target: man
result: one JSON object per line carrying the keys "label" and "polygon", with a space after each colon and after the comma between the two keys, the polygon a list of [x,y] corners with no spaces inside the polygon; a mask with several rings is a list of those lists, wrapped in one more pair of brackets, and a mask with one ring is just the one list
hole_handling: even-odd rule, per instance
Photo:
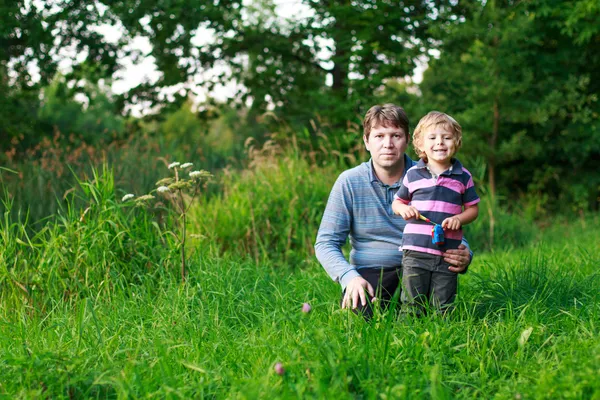
{"label": "man", "polygon": [[[376,297],[385,304],[391,300],[401,282],[402,254],[400,250],[406,220],[393,214],[392,207],[394,196],[406,171],[416,163],[405,154],[409,140],[409,120],[403,108],[390,104],[373,106],[367,113],[363,122],[363,141],[371,156],[371,160],[340,174],[332,189],[318,233],[315,248],[317,258],[333,280],[339,282],[344,290],[341,304],[342,308],[352,307],[355,311],[362,312],[367,320],[372,314],[371,304],[367,300],[366,292],[372,302]],[[471,260],[472,254],[463,242],[459,248],[444,253],[444,259],[452,265],[449,270],[456,273],[464,273]],[[351,244],[350,263],[346,260],[341,249],[349,235]]]}

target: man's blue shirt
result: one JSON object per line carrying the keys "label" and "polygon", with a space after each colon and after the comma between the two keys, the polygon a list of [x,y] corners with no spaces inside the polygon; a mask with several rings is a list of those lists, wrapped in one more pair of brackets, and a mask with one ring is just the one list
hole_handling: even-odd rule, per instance
{"label": "man's blue shirt", "polygon": [[[392,185],[387,185],[381,182],[374,172],[371,159],[356,167],[342,173],[333,186],[318,233],[315,246],[316,256],[332,279],[340,282],[344,289],[350,280],[359,275],[356,269],[379,267],[400,267],[402,262],[402,252],[398,250],[402,244],[402,233],[406,224],[404,219],[393,214],[392,207],[394,196],[400,186],[402,179]],[[350,262],[345,259],[341,249],[349,236],[351,245]],[[417,163],[404,154],[405,172]]]}

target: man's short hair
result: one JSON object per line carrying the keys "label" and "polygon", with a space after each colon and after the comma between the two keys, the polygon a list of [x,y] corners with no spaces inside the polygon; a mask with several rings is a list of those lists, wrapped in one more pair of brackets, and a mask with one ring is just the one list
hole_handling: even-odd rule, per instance
{"label": "man's short hair", "polygon": [[444,113],[437,111],[432,111],[421,118],[414,131],[413,136],[413,146],[417,155],[427,162],[427,157],[425,153],[418,148],[422,145],[423,136],[426,131],[437,126],[441,126],[453,135],[453,140],[455,144],[455,153],[459,150],[462,144],[462,129],[459,123],[452,117]]}
{"label": "man's short hair", "polygon": [[363,129],[364,135],[368,141],[372,128],[380,126],[381,127],[394,127],[402,129],[404,132],[408,142],[409,136],[409,122],[408,117],[404,109],[401,107],[389,103],[382,105],[375,105],[368,110],[363,121]]}

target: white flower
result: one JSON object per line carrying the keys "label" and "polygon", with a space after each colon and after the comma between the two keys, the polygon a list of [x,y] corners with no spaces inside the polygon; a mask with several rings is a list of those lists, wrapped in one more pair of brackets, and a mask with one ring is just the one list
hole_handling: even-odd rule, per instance
{"label": "white flower", "polygon": [[199,171],[193,171],[189,173],[190,178],[195,178],[200,176],[203,174]]}
{"label": "white flower", "polygon": [[169,164],[168,168],[171,169],[175,168],[180,166],[180,163],[178,162],[174,162],[170,164]]}
{"label": "white flower", "polygon": [[124,202],[130,199],[135,197],[135,195],[133,194],[126,194],[124,197],[123,195],[122,202]]}
{"label": "white flower", "polygon": [[193,163],[188,162],[181,165],[182,170],[183,169],[189,168],[193,166]]}
{"label": "white flower", "polygon": [[157,192],[162,193],[168,192],[171,190],[166,186],[161,186],[157,188]]}

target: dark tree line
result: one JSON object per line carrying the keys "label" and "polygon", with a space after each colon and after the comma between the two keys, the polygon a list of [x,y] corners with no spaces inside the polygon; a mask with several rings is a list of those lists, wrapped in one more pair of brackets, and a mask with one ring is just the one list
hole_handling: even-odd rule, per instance
{"label": "dark tree line", "polygon": [[[32,143],[41,135],[60,129],[106,132],[124,129],[123,114],[128,105],[144,102],[160,106],[159,117],[180,109],[195,88],[194,78],[214,67],[220,73],[202,83],[204,90],[234,80],[243,88],[230,99],[230,105],[243,108],[249,120],[271,108],[280,119],[301,128],[317,115],[342,131],[346,121],[357,121],[369,105],[392,100],[406,106],[415,123],[419,116],[434,108],[453,114],[465,128],[465,155],[483,160],[491,195],[536,196],[541,207],[567,203],[575,209],[597,207],[600,184],[597,160],[600,155],[598,84],[597,75],[600,65],[600,5],[596,0],[463,1],[303,0],[308,16],[286,22],[277,17],[271,0],[258,0],[246,6],[241,0],[190,0],[46,1],[32,5],[22,0],[0,0],[0,146],[6,147],[12,138]],[[119,96],[105,94],[98,82],[110,82],[124,57],[153,56],[161,76],[157,83],[144,83]],[[124,34],[117,43],[106,42],[95,27],[104,24],[116,25]],[[422,83],[416,87],[405,81],[420,60],[429,62]],[[128,46],[135,37],[146,37],[152,46],[150,55],[135,54]],[[186,92],[174,97],[170,105],[158,95],[162,88],[181,84]],[[73,57],[73,71],[57,76],[59,60],[66,55]],[[72,99],[80,93],[89,99],[85,108]],[[32,64],[39,80],[32,79]]]}

